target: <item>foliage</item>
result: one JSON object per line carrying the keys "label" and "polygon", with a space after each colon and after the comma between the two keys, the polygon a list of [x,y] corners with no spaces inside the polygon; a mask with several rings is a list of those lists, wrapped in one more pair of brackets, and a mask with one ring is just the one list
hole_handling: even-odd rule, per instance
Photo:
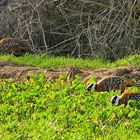
{"label": "foliage", "polygon": [[95,92],[86,92],[86,83],[83,83],[78,75],[75,78],[71,84],[66,77],[62,76],[58,79],[50,81],[45,80],[45,76],[41,74],[37,76],[30,74],[30,80],[23,83],[12,82],[11,80],[7,79],[0,81],[0,138],[5,140],[12,139],[45,139],[49,140],[56,139],[75,139],[79,140],[102,139],[111,139],[115,140],[122,139],[139,139],[140,131],[140,114],[138,108],[134,106],[133,108],[128,105],[127,107],[121,106],[113,106],[109,101],[110,97],[119,93],[111,92],[112,93],[104,92],[99,93]]}

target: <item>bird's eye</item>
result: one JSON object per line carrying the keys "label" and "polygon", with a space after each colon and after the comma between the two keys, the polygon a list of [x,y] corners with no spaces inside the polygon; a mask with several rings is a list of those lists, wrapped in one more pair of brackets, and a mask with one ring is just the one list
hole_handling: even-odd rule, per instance
{"label": "bird's eye", "polygon": [[112,101],[113,105],[115,103],[116,99],[115,97]]}
{"label": "bird's eye", "polygon": [[113,103],[115,103],[115,99],[113,99]]}

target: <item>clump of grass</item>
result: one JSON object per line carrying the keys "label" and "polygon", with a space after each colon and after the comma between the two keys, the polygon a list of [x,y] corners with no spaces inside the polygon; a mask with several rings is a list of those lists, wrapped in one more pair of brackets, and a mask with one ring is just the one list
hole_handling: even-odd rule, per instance
{"label": "clump of grass", "polygon": [[91,68],[89,69],[96,68],[106,68],[122,66],[140,66],[140,55],[132,55],[127,57],[123,59],[120,59],[114,62],[110,62],[100,58],[90,59],[75,58],[65,57],[60,57],[48,56],[47,54],[35,55],[27,54],[20,57],[16,57],[12,55],[0,55],[0,61],[9,61],[14,62],[19,64],[23,64],[31,66],[39,67],[44,68],[64,68],[70,66],[75,66],[79,68]]}
{"label": "clump of grass", "polygon": [[0,90],[1,94],[0,99],[0,138],[3,139],[54,139],[77,139],[81,140],[94,139],[111,139],[115,140],[120,139],[139,139],[140,131],[140,116],[139,112],[137,108],[128,106],[124,108],[124,106],[113,106],[109,101],[111,96],[118,93],[110,92],[111,93],[105,92],[98,93],[96,92],[87,92],[85,83],[82,82],[80,77],[76,76],[72,83],[70,84],[66,76],[62,76],[54,81],[46,81],[44,73],[36,76],[29,74],[30,80],[25,82],[22,84],[14,83],[9,80],[0,81]]}
{"label": "clump of grass", "polygon": [[122,59],[120,59],[110,65],[117,67],[118,66],[138,66],[136,67],[140,66],[140,55],[131,55]]}
{"label": "clump of grass", "polygon": [[9,61],[14,62],[19,64],[23,64],[32,66],[48,68],[48,67],[55,68],[62,68],[67,67],[71,65],[72,66],[76,66],[80,68],[92,68],[97,67],[95,68],[102,67],[106,67],[107,65],[106,66],[106,61],[103,60],[98,58],[99,59],[92,59],[94,60],[88,59],[77,58],[61,57],[55,57],[51,56],[50,58],[47,54],[36,55],[26,54],[28,55],[24,55],[20,57],[16,57],[11,55],[4,55],[0,56],[0,61]]}

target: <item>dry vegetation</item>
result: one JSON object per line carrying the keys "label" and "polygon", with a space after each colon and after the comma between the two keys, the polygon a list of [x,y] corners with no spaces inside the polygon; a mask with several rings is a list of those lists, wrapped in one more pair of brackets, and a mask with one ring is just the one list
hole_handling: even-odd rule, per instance
{"label": "dry vegetation", "polygon": [[70,66],[65,68],[59,68],[55,69],[51,68],[39,68],[22,64],[17,64],[13,62],[4,61],[6,62],[0,62],[0,78],[3,79],[12,79],[12,81],[17,81],[21,83],[26,82],[24,81],[29,80],[29,76],[28,75],[32,74],[39,75],[40,73],[44,73],[47,80],[51,80],[49,81],[55,80],[62,76],[68,77],[71,83],[74,80],[76,75],[79,75],[81,78],[81,80],[88,84],[92,78],[95,77],[97,78],[97,81],[101,79],[102,78],[110,76],[124,76],[131,79],[135,79],[138,83],[140,80],[140,69],[135,67],[130,67],[126,66],[114,68],[109,68],[111,69],[105,68],[99,68],[89,69],[79,68],[74,66]]}
{"label": "dry vegetation", "polygon": [[121,58],[126,55],[134,53],[139,53],[139,26],[139,18],[140,4],[138,0],[134,0],[130,1],[126,0],[121,1],[119,0],[106,0],[108,1],[100,0],[36,0],[2,0],[0,3],[0,38],[7,36],[21,38],[27,41],[30,46],[32,50],[41,50],[51,53],[59,55],[68,55],[78,57],[92,57],[101,56],[107,59],[111,59],[112,60],[116,59]]}

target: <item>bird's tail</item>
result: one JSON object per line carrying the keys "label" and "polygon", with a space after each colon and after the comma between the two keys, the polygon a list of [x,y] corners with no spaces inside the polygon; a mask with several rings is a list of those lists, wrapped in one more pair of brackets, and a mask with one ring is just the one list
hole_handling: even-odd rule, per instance
{"label": "bird's tail", "polygon": [[127,87],[136,86],[140,86],[140,82],[135,81],[137,80],[131,79],[127,79],[126,81],[125,79],[125,84]]}

